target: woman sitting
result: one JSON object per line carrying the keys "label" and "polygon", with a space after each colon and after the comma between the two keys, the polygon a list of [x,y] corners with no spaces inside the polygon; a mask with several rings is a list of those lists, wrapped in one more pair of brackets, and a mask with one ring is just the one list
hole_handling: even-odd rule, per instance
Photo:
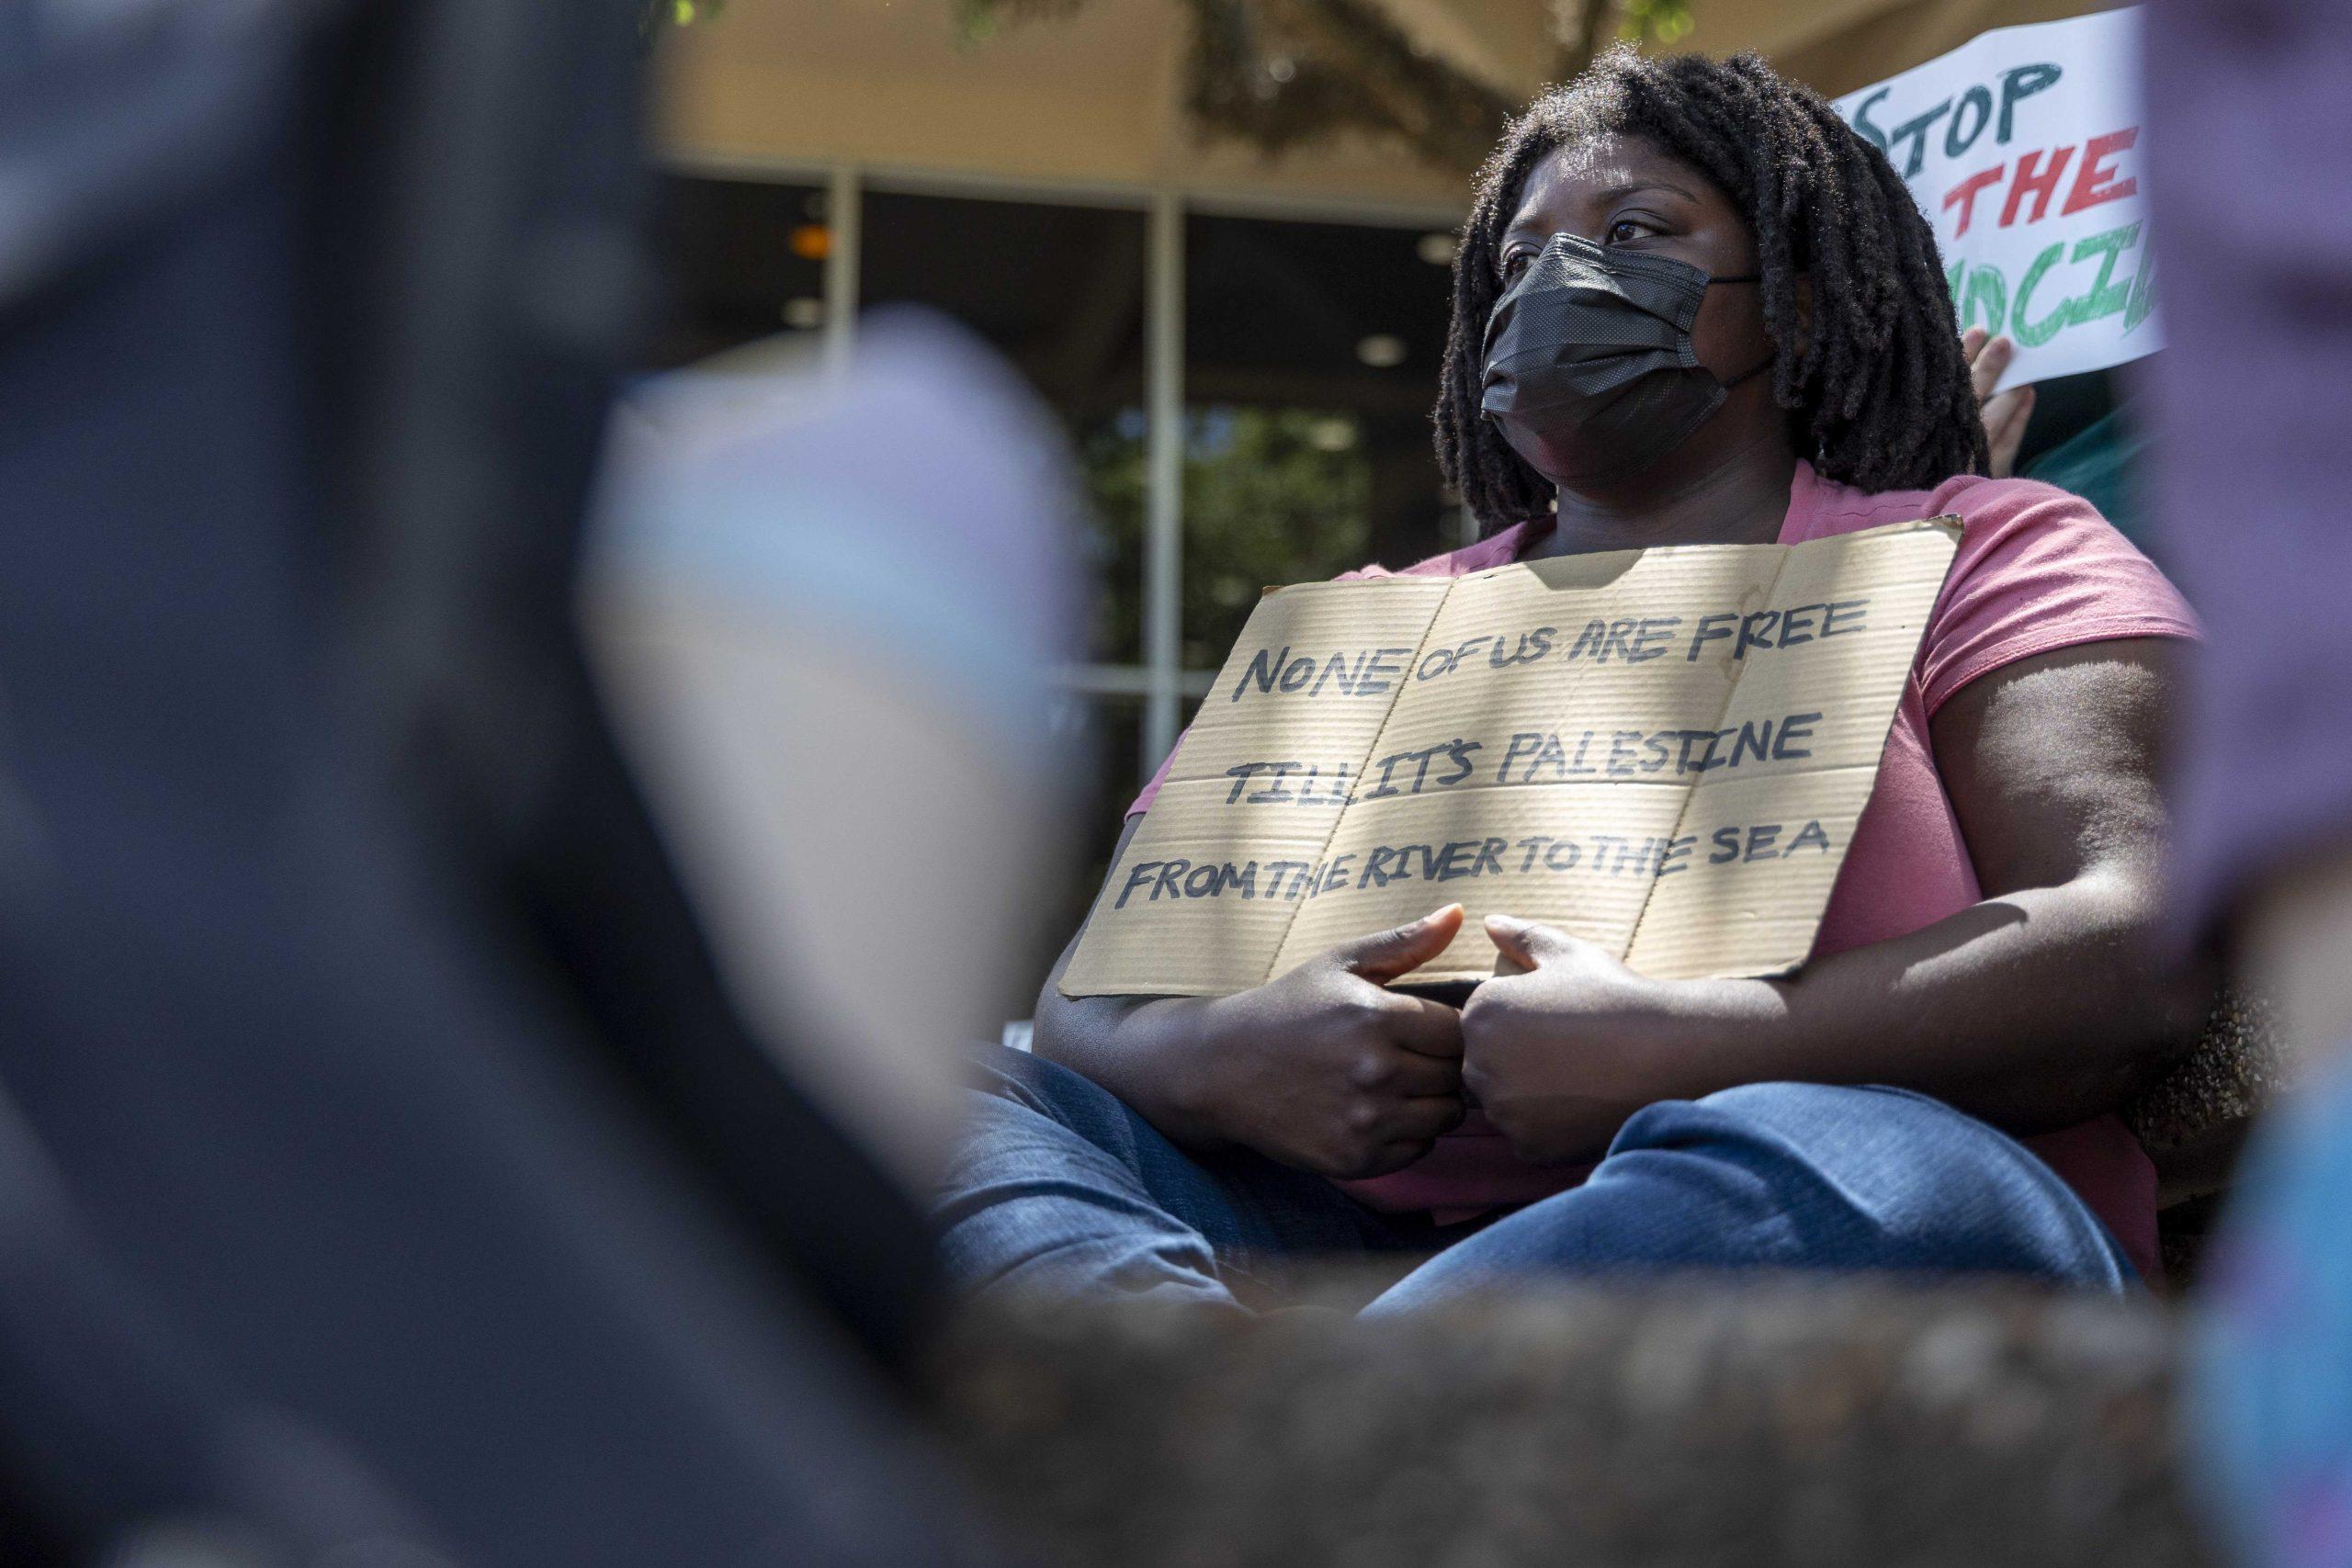
{"label": "woman sitting", "polygon": [[[2153,958],[2164,825],[2156,761],[2175,700],[2174,644],[2197,635],[2191,615],[2160,573],[2081,500],[2030,480],[1983,479],[1987,447],[1933,234],[1892,166],[1815,96],[1748,56],[1724,62],[1614,52],[1514,121],[1482,176],[1455,264],[1450,347],[1435,419],[1442,467],[1486,527],[1483,541],[1407,570],[1442,576],[1557,555],[1657,545],[1791,543],[1948,513],[1965,527],[1809,962],[1790,978],[1654,981],[1559,931],[1496,917],[1488,931],[1516,969],[1450,1001],[1397,987],[1459,929],[1458,907],[1343,944],[1255,989],[1217,998],[1066,998],[1047,981],[1029,1055],[996,1053],[938,1208],[949,1264],[969,1286],[1278,1300],[1285,1260],[1307,1254],[1380,1254],[1413,1267],[1374,1309],[1409,1308],[1499,1277],[1710,1267],[2006,1272],[2114,1292],[2155,1270],[2154,1169],[2114,1111],[2191,1037],[2204,996]],[[1656,347],[1624,378],[1627,344]]]}

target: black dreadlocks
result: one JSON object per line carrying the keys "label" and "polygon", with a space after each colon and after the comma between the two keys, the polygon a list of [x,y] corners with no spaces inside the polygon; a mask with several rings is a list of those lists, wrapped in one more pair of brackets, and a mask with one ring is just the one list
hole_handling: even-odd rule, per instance
{"label": "black dreadlocks", "polygon": [[[1498,239],[1517,208],[1527,174],[1556,148],[1604,133],[1640,136],[1704,173],[1745,215],[1758,240],[1765,329],[1778,349],[1772,396],[1789,414],[1794,446],[1824,476],[1869,491],[1930,487],[1958,473],[1984,471],[1988,452],[1933,231],[1884,154],[1853,130],[1812,90],[1784,80],[1753,53],[1718,62],[1695,54],[1650,59],[1622,47],[1603,54],[1574,82],[1544,95],[1513,122],[1481,172],[1454,265],[1452,317],[1436,423],[1440,467],[1489,533],[1548,510],[1555,489],[1512,451],[1480,412],[1483,333],[1499,291]],[[1799,276],[1811,278],[1810,330],[1799,331]]]}

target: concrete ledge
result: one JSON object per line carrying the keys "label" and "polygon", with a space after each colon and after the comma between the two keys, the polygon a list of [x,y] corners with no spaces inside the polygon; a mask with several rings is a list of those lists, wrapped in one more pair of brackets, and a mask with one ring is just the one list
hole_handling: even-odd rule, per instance
{"label": "concrete ledge", "polygon": [[1141,1303],[1095,1310],[976,1311],[956,1326],[938,1362],[936,1419],[1008,1526],[1053,1562],[1137,1568],[1677,1564],[2186,1568],[2211,1562],[2186,1515],[2174,1434],[2175,1318],[2162,1306],[1973,1288],[1938,1292],[1796,1281],[1735,1288],[1692,1279],[1634,1290],[1497,1299],[1410,1320],[1369,1324],[1315,1308],[1260,1317]]}

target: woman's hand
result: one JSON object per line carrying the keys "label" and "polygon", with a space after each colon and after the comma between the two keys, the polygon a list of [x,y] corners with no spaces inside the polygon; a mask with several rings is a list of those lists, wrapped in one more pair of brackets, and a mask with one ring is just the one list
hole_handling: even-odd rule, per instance
{"label": "woman's hand", "polygon": [[1547,926],[1489,915],[1486,929],[1506,959],[1521,971],[1480,983],[1463,1010],[1464,1079],[1482,1111],[1521,1158],[1539,1165],[1598,1159],[1627,1116],[1657,1100],[1696,1096],[1726,1086],[1722,1055],[1708,1046],[1746,1020],[1765,1021],[1773,1006],[1769,990],[1744,982],[1673,982],[1646,979],[1599,947]]}
{"label": "woman's hand", "polygon": [[1993,396],[1993,389],[2015,355],[2015,345],[2007,336],[1991,337],[1984,327],[1971,326],[1962,336],[1962,355],[1968,364],[1990,448],[1989,477],[2009,478],[2035,401],[2035,388],[2029,383]]}
{"label": "woman's hand", "polygon": [[1214,1134],[1293,1166],[1337,1179],[1385,1174],[1416,1161],[1462,1119],[1462,1017],[1453,1007],[1387,989],[1387,985],[1437,956],[1458,933],[1462,907],[1451,904],[1411,924],[1346,942],[1253,989],[1202,1004],[1189,1056],[1190,1114]]}
{"label": "woman's hand", "polygon": [[[1228,997],[1064,996],[1059,985],[1086,933],[1080,927],[1045,983],[1035,1013],[1033,1046],[1038,1055],[1079,1071],[1115,1094],[1182,1148],[1205,1150],[1238,1145],[1295,1167],[1342,1179],[1379,1175],[1412,1163],[1461,1120],[1461,1016],[1455,1007],[1389,990],[1386,986],[1439,955],[1458,933],[1464,911],[1451,904],[1407,926],[1345,942],[1262,986]],[[1123,863],[1141,822],[1128,818],[1112,862]]]}

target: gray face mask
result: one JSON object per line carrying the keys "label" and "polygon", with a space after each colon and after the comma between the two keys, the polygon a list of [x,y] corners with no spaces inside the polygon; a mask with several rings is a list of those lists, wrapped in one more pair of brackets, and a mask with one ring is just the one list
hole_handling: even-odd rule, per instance
{"label": "gray face mask", "polygon": [[1690,333],[1710,284],[1755,282],[1760,274],[1713,278],[1702,269],[1675,258],[1611,249],[1560,232],[1503,293],[1490,316],[1484,344],[1482,408],[1520,457],[1556,485],[1584,484],[1641,471],[1678,446],[1723,404],[1728,390],[1770,366],[1771,358],[1724,384],[1698,364]]}

